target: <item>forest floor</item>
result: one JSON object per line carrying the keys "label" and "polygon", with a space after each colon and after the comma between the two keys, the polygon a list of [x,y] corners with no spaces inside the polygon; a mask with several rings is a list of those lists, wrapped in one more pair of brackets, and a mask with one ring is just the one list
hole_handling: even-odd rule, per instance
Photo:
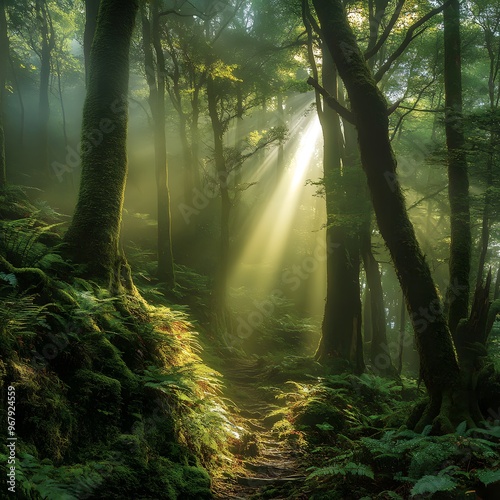
{"label": "forest floor", "polygon": [[236,454],[241,463],[237,464],[238,474],[234,477],[228,477],[215,481],[214,488],[215,498],[221,500],[230,500],[266,498],[281,499],[289,498],[292,491],[296,494],[297,488],[304,480],[307,474],[300,462],[300,451],[282,438],[277,430],[273,429],[273,425],[280,417],[279,410],[286,407],[285,401],[276,399],[272,393],[272,388],[265,385],[268,369],[261,359],[238,359],[228,364],[224,371],[224,376],[227,394],[235,405],[239,416],[244,419],[245,425],[250,432],[244,439],[244,449],[238,450]]}

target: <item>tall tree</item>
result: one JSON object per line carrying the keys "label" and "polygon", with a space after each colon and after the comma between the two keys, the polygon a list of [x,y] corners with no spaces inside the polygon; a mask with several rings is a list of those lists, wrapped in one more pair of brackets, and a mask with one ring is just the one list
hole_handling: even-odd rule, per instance
{"label": "tall tree", "polygon": [[461,383],[461,374],[452,339],[429,267],[421,251],[406,210],[404,198],[396,171],[396,162],[389,138],[389,128],[387,103],[377,86],[360,50],[355,36],[350,26],[341,0],[313,0],[325,39],[348,93],[357,129],[362,163],[366,175],[379,228],[392,257],[411,317],[416,337],[416,342],[421,362],[421,374],[429,395],[429,402],[417,425],[419,429],[432,422],[438,431],[453,431],[459,423],[466,421],[473,426],[480,417],[477,402]]}
{"label": "tall tree", "polygon": [[[350,125],[342,123],[337,112],[321,100],[318,90],[316,90],[316,106],[323,133],[323,183],[325,195],[327,218],[326,238],[329,251],[327,257],[327,287],[325,307],[322,325],[322,334],[316,354],[318,360],[324,362],[335,360],[341,360],[348,363],[349,368],[357,372],[364,371],[363,349],[361,330],[362,318],[359,275],[360,271],[359,230],[352,212],[351,191],[355,188],[355,184],[350,182],[349,173],[357,167],[355,149],[356,145],[348,144],[347,129]],[[331,96],[338,100],[344,89],[339,89],[337,71],[328,48],[324,42],[321,44],[322,64],[322,84]],[[310,14],[308,0],[302,0],[303,17],[308,33],[308,50],[309,60],[316,78],[318,74],[313,45],[313,29],[319,30]]]}
{"label": "tall tree", "polygon": [[175,283],[175,277],[173,259],[170,202],[170,195],[168,182],[167,146],[166,142],[165,127],[166,114],[165,107],[166,75],[165,60],[162,44],[162,34],[160,22],[159,5],[158,0],[152,0],[151,5],[151,19],[148,18],[146,7],[142,7],[141,15],[146,76],[149,88],[149,103],[153,119],[154,133],[155,166],[157,194],[157,220],[158,224],[157,241],[157,249],[158,261],[157,276],[160,282],[168,287],[173,287]]}
{"label": "tall tree", "polygon": [[476,283],[480,284],[483,279],[490,239],[490,231],[493,220],[495,201],[495,181],[494,168],[498,158],[498,141],[499,131],[495,117],[498,112],[498,108],[500,96],[499,80],[500,64],[500,6],[478,0],[471,4],[472,14],[475,22],[481,29],[488,58],[488,97],[489,111],[486,122],[480,121],[480,134],[486,138],[485,150],[486,156],[484,203],[482,211],[481,232]]}
{"label": "tall tree", "polygon": [[39,112],[39,150],[41,165],[41,171],[44,175],[48,167],[48,142],[50,110],[49,97],[50,85],[52,52],[55,46],[55,32],[48,4],[46,0],[36,0],[35,5],[36,18],[40,35],[41,45],[38,51],[40,62]]}
{"label": "tall tree", "polygon": [[370,359],[372,367],[376,373],[395,374],[395,369],[392,363],[391,356],[388,345],[385,308],[381,274],[379,266],[372,249],[371,232],[371,210],[369,210],[365,221],[360,230],[360,249],[366,276],[366,284],[369,291],[367,296],[369,311],[369,318],[370,324],[368,328],[371,333],[370,354]]}
{"label": "tall tree", "polygon": [[443,11],[444,25],[444,73],[445,95],[445,125],[448,156],[448,190],[450,205],[450,224],[451,234],[449,272],[450,285],[447,291],[448,320],[450,329],[453,335],[461,318],[467,318],[469,299],[469,282],[471,251],[471,240],[469,196],[469,183],[463,126],[462,109],[461,51],[460,32],[460,13],[459,0],[452,0]]}
{"label": "tall tree", "polygon": [[104,283],[110,283],[114,276],[119,277],[119,238],[124,194],[127,172],[127,154],[126,149],[128,110],[129,53],[132,34],[139,1],[102,0],[90,59],[90,74],[83,114],[82,133],[82,171],[79,195],[74,217],[65,237],[69,253],[76,262],[86,265],[88,275]]}
{"label": "tall tree", "polygon": [[3,106],[6,74],[9,61],[9,45],[5,6],[5,0],[0,0],[0,188],[4,187],[7,181],[6,170],[5,142],[3,122]]}

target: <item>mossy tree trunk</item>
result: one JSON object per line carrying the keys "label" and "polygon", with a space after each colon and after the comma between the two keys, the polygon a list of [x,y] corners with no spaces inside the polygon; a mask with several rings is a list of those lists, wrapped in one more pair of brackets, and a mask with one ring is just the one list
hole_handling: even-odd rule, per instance
{"label": "mossy tree trunk", "polygon": [[90,72],[83,114],[82,133],[82,171],[79,195],[73,219],[65,237],[69,254],[73,260],[86,266],[88,276],[108,285],[116,273],[121,261],[118,248],[124,194],[127,172],[127,153],[126,149],[128,110],[129,50],[136,15],[138,11],[138,1],[102,0],[90,58]]}
{"label": "mossy tree trunk", "polygon": [[3,121],[3,100],[5,88],[6,73],[9,61],[9,44],[7,26],[5,7],[5,0],[0,0],[0,188],[4,188],[7,182],[6,167],[5,144]]}
{"label": "mossy tree trunk", "polygon": [[85,77],[87,83],[89,78],[90,52],[96,28],[98,12],[99,10],[100,0],[85,0],[85,18],[84,41],[83,47],[84,51]]}
{"label": "mossy tree trunk", "polygon": [[[345,146],[338,114],[328,106],[322,106],[319,115],[323,133],[324,143],[323,157],[324,183],[327,213],[327,226],[326,233],[328,253],[327,258],[327,293],[322,328],[322,336],[316,354],[316,359],[323,362],[338,360],[346,361],[351,369],[360,374],[364,368],[361,328],[362,324],[362,313],[359,278],[360,266],[359,239],[356,227],[351,225],[352,220],[349,208],[348,197],[349,186],[346,177],[346,170],[356,168],[344,154],[345,166],[342,170],[342,157]],[[322,78],[323,86],[337,98],[337,73],[330,53],[327,47],[323,45],[323,71]]]}
{"label": "mossy tree trunk", "polygon": [[447,291],[448,322],[451,331],[454,335],[460,319],[467,318],[469,301],[469,282],[471,251],[471,241],[469,195],[469,185],[463,128],[462,103],[460,24],[459,0],[454,0],[443,10],[444,26],[444,73],[445,95],[445,126],[448,155],[448,190],[450,206],[450,222],[451,236],[449,269],[450,285]]}
{"label": "mossy tree trunk", "polygon": [[387,104],[374,79],[360,51],[354,34],[350,26],[341,0],[312,0],[314,4],[326,41],[348,93],[356,122],[362,164],[366,175],[379,228],[390,252],[406,301],[416,336],[416,343],[421,362],[421,373],[430,398],[429,403],[416,425],[418,429],[433,422],[437,431],[452,431],[462,420],[474,425],[470,407],[471,397],[463,383],[453,342],[429,268],[421,251],[406,210],[403,194],[396,172],[396,162],[389,138]]}

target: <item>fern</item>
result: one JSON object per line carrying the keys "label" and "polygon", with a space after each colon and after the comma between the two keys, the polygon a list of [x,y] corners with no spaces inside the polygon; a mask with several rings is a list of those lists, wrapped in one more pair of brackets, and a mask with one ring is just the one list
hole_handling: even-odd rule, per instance
{"label": "fern", "polygon": [[16,287],[18,283],[15,274],[10,273],[8,274],[1,272],[0,273],[0,280],[1,280],[9,284],[10,286],[15,287]]}
{"label": "fern", "polygon": [[59,239],[59,237],[52,231],[62,225],[59,223],[48,225],[38,220],[33,214],[31,217],[10,221],[4,221],[0,223],[0,251],[10,263],[16,267],[39,267],[41,265],[47,268],[55,264],[64,265],[63,259],[57,257],[54,248],[49,251],[48,247],[40,241],[42,237],[46,238],[47,236],[53,239]]}
{"label": "fern", "polygon": [[500,470],[490,470],[484,469],[482,470],[477,470],[475,473],[477,478],[486,486],[493,483],[500,481]]}
{"label": "fern", "polygon": [[370,479],[374,479],[374,474],[371,468],[364,464],[360,464],[352,462],[348,462],[343,465],[335,464],[325,467],[321,468],[317,468],[306,478],[309,480],[320,477],[331,476],[345,476],[349,474],[356,476],[361,476],[366,477]]}
{"label": "fern", "polygon": [[454,490],[457,487],[458,483],[449,477],[444,475],[426,475],[417,481],[411,490],[411,495],[414,496],[431,494],[439,492],[450,491]]}

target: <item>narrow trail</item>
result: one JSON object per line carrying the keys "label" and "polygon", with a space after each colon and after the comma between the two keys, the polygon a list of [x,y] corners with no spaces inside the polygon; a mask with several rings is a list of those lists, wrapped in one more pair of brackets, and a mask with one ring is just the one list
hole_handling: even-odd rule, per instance
{"label": "narrow trail", "polygon": [[[253,439],[247,445],[245,452],[241,456],[242,472],[235,478],[219,481],[215,486],[215,498],[219,500],[236,500],[266,498],[279,499],[290,498],[291,489],[300,485],[306,475],[299,462],[299,452],[279,437],[278,433],[271,428],[278,418],[269,415],[272,411],[285,406],[284,402],[280,405],[280,401],[273,400],[266,391],[258,388],[266,383],[266,367],[258,361],[239,359],[233,361],[224,371],[224,376],[230,397],[238,407],[240,416],[245,422],[245,426],[251,431]],[[265,497],[260,495],[265,491]]]}

